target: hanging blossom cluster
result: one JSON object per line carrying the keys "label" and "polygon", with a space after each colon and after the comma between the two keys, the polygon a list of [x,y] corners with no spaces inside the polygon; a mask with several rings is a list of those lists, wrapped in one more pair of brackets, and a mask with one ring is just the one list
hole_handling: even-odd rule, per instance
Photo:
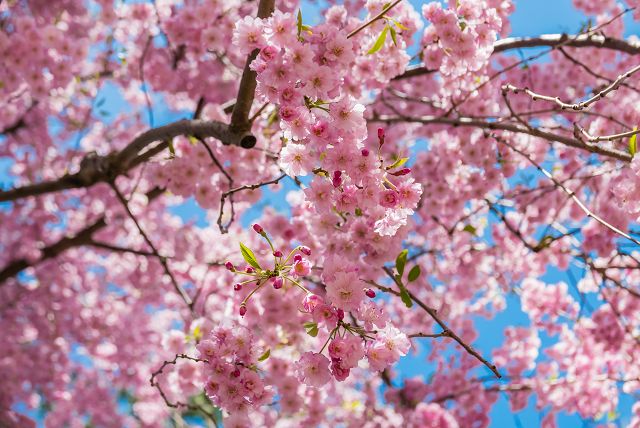
{"label": "hanging blossom cluster", "polygon": [[[318,336],[320,331],[325,329],[327,338],[318,352],[308,351],[303,353],[295,366],[298,379],[309,386],[321,387],[333,377],[338,381],[344,381],[349,376],[350,370],[358,366],[359,361],[366,357],[370,368],[376,371],[381,371],[392,365],[409,351],[410,345],[408,338],[389,322],[387,315],[366,299],[376,297],[376,293],[370,288],[365,288],[356,271],[336,271],[333,280],[326,284],[323,295],[312,293],[302,283],[311,272],[312,264],[305,256],[311,256],[311,250],[303,245],[295,248],[287,255],[275,246],[262,225],[254,224],[252,229],[268,243],[273,259],[273,267],[262,267],[251,249],[241,243],[241,253],[248,265],[243,269],[238,269],[229,261],[225,265],[228,270],[246,279],[233,285],[234,292],[246,293],[238,308],[240,317],[251,316],[249,309],[252,297],[260,292],[263,287],[269,286],[283,294],[299,292],[299,311],[307,316],[299,327],[312,337]],[[345,313],[351,313],[351,323],[345,320]],[[215,353],[209,341],[206,346],[210,353]],[[206,353],[201,343],[199,349],[204,358]],[[257,400],[256,407],[265,403]],[[238,363],[244,367],[248,364],[242,361]],[[322,353],[326,350],[329,357]],[[361,326],[356,320],[362,320]],[[380,330],[371,330],[374,326]]]}
{"label": "hanging blossom cluster", "polygon": [[[257,73],[257,94],[263,99],[279,107],[274,113],[279,119],[283,144],[280,154],[280,163],[285,172],[292,176],[316,175],[309,188],[305,190],[307,201],[315,205],[318,215],[334,209],[343,215],[356,215],[371,219],[378,234],[390,236],[407,223],[407,217],[415,211],[422,189],[409,175],[410,169],[401,167],[406,159],[383,165],[379,150],[385,139],[384,130],[378,130],[379,144],[375,152],[364,145],[367,135],[364,107],[360,102],[363,86],[376,86],[400,73],[410,59],[402,49],[385,49],[384,69],[373,71],[376,56],[366,55],[364,47],[358,45],[357,40],[348,38],[346,9],[334,6],[327,13],[327,22],[311,29],[301,23],[301,15],[297,18],[292,14],[276,12],[267,20],[247,17],[236,25],[233,42],[244,52],[260,49],[258,56],[250,65]],[[412,32],[397,20],[387,25],[396,25],[407,30],[398,36],[400,44],[410,39]],[[357,76],[350,75],[354,66],[363,69]]]}

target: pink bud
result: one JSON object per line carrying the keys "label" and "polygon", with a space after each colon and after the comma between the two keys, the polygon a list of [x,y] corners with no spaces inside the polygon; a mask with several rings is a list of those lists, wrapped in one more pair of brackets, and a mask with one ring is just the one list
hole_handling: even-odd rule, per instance
{"label": "pink bud", "polygon": [[311,251],[309,247],[305,246],[301,246],[300,249],[301,252],[306,255],[309,256],[311,255]]}
{"label": "pink bud", "polygon": [[369,156],[369,150],[365,148],[366,149],[362,149],[361,154],[365,157]]}
{"label": "pink bud", "polygon": [[237,368],[231,372],[231,375],[236,378],[240,376],[240,370]]}
{"label": "pink bud", "polygon": [[273,255],[276,257],[283,257],[283,253],[279,250],[277,250],[273,252]]}
{"label": "pink bud", "polygon": [[235,283],[233,287],[235,291],[240,291],[242,289],[242,285],[238,283]]}
{"label": "pink bud", "polygon": [[254,273],[255,271],[255,269],[253,267],[249,266],[245,268],[245,272],[248,273]]}
{"label": "pink bud", "polygon": [[391,173],[391,175],[397,176],[401,176],[409,174],[411,171],[411,169],[409,168],[403,168],[395,172]]}
{"label": "pink bud", "polygon": [[342,175],[341,171],[334,171],[332,181],[332,183],[334,187],[338,187],[342,184],[342,180],[341,175]]}
{"label": "pink bud", "polygon": [[247,307],[245,305],[241,305],[239,309],[239,312],[240,316],[244,317],[247,311]]}
{"label": "pink bud", "polygon": [[345,315],[344,310],[340,309],[338,309],[337,312],[338,319],[343,320]]}
{"label": "pink bud", "polygon": [[264,229],[258,224],[254,224],[252,227],[255,232],[262,235],[264,233]]}
{"label": "pink bud", "polygon": [[384,140],[385,136],[385,132],[383,128],[378,128],[377,133],[379,141],[380,140]]}
{"label": "pink bud", "polygon": [[276,277],[272,279],[273,283],[273,287],[274,289],[278,289],[282,288],[283,284],[283,280],[282,277]]}
{"label": "pink bud", "polygon": [[365,289],[365,293],[367,297],[372,298],[374,298],[376,295],[375,291],[374,291],[371,289]]}
{"label": "pink bud", "polygon": [[235,269],[234,265],[229,261],[228,260],[225,264],[226,269],[230,271],[234,271]]}
{"label": "pink bud", "polygon": [[295,262],[298,262],[302,260],[302,256],[300,254],[296,254],[293,259],[295,264]]}

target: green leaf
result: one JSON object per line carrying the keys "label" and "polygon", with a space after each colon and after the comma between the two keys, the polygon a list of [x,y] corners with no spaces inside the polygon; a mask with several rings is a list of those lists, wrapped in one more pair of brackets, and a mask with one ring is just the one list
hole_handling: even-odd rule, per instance
{"label": "green leaf", "polygon": [[393,20],[393,21],[396,26],[402,30],[409,30],[408,28],[398,21],[397,20]]}
{"label": "green leaf", "polygon": [[391,26],[388,26],[394,46],[397,46],[397,42],[396,33],[395,29]]}
{"label": "green leaf", "polygon": [[383,47],[386,40],[386,37],[390,27],[387,24],[376,40],[373,46],[367,52],[367,54],[373,54],[377,52]]}
{"label": "green leaf", "polygon": [[[629,152],[633,157],[637,151],[637,134],[635,134],[630,137],[629,142]],[[638,126],[634,126],[633,130],[636,131],[638,130]]]}
{"label": "green leaf", "polygon": [[418,279],[421,273],[421,269],[419,265],[415,265],[410,271],[408,275],[408,281],[411,282],[412,282]]}
{"label": "green leaf", "polygon": [[477,229],[473,225],[469,224],[467,224],[463,229],[463,231],[465,231],[473,235],[476,235]]}
{"label": "green leaf", "polygon": [[408,250],[404,249],[406,250],[401,251],[396,260],[396,269],[400,278],[401,278],[404,272],[404,270],[408,254]]}
{"label": "green leaf", "polygon": [[319,331],[317,323],[313,322],[307,322],[303,324],[307,334],[313,337],[317,336]]}
{"label": "green leaf", "polygon": [[168,140],[168,145],[169,151],[172,157],[175,157],[175,148],[173,144],[173,140],[172,138]]}
{"label": "green leaf", "polygon": [[401,166],[405,164],[408,160],[409,158],[407,157],[405,158],[398,158],[394,163],[390,165],[385,168],[386,170],[390,170]]}
{"label": "green leaf", "polygon": [[270,354],[270,349],[267,349],[258,359],[259,362],[264,361],[269,358]]}
{"label": "green leaf", "polygon": [[406,288],[402,287],[400,294],[401,299],[407,308],[411,308],[413,306],[413,302]]}
{"label": "green leaf", "polygon": [[240,243],[241,252],[243,257],[248,264],[257,269],[261,269],[261,268],[255,257],[255,256],[251,249],[250,249],[244,245],[245,244]]}
{"label": "green leaf", "polygon": [[297,16],[297,37],[300,38],[302,30],[303,25],[302,22],[302,16],[301,9],[299,9]]}

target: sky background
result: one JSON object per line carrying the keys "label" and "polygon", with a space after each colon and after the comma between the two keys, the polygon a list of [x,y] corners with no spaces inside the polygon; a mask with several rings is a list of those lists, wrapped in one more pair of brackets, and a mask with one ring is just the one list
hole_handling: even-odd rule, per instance
{"label": "sky background", "polygon": [[[511,18],[512,36],[532,36],[546,33],[577,32],[588,18],[574,9],[571,0],[515,0],[516,11]],[[514,296],[507,296],[507,309],[491,320],[477,319],[476,326],[480,338],[473,344],[485,357],[490,357],[491,351],[502,343],[504,328],[509,325],[525,326],[529,324],[527,316],[521,311],[518,298]],[[516,427],[538,427],[545,411],[536,409],[532,397],[525,411],[514,414],[510,411],[507,399],[502,396],[491,412],[491,428]],[[421,376],[426,379],[433,373],[434,366],[424,360],[430,339],[422,339],[421,346],[417,354],[402,359],[396,369],[397,377],[394,384],[399,385],[401,380],[408,377]],[[288,191],[296,189],[290,180],[284,180],[284,185],[280,191],[274,192],[265,188],[263,199],[252,208],[241,220],[243,224],[247,225],[258,216],[265,206],[271,206],[284,213],[289,211],[284,197]],[[192,221],[201,226],[207,223],[207,214],[195,204],[194,200],[189,200],[171,210],[186,221]],[[115,87],[106,84],[98,98],[102,97],[106,99],[101,110],[121,111],[127,108]],[[181,114],[164,110],[161,102],[154,102],[154,121],[157,126],[182,118]],[[620,426],[626,426],[630,418],[630,410],[633,400],[630,396],[622,396],[618,407],[623,411],[616,416],[615,423]],[[321,21],[318,3],[303,2],[302,11],[305,23],[315,24]],[[576,415],[561,414],[557,420],[559,427],[585,427],[596,426],[596,423],[584,422]],[[7,172],[11,164],[9,160],[0,158],[0,186],[5,187],[10,186],[14,180]],[[560,272],[551,268],[543,278],[547,282],[570,281],[567,272]],[[631,21],[631,17],[628,13],[625,19],[627,36],[640,33],[640,25]],[[582,274],[579,268],[573,267],[570,272],[578,279]],[[543,347],[547,346],[554,341],[541,335]],[[410,2],[419,10],[425,2],[414,0]],[[477,374],[483,376],[491,373],[483,367],[478,369]],[[448,352],[463,352],[461,349],[451,344]],[[606,414],[600,423],[607,419]]]}

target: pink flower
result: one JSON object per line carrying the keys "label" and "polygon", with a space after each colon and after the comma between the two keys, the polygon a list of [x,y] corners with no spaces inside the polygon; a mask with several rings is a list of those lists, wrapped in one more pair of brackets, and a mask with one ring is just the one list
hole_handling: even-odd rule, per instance
{"label": "pink flower", "polygon": [[399,195],[397,191],[392,189],[388,189],[383,191],[380,197],[380,205],[386,208],[394,208],[398,205],[399,199]]}
{"label": "pink flower", "polygon": [[255,49],[261,49],[266,43],[263,33],[263,23],[262,19],[249,16],[245,16],[243,19],[237,22],[233,34],[232,43],[239,48],[239,51],[244,54],[248,54]]}
{"label": "pink flower", "polygon": [[346,311],[356,310],[365,297],[364,289],[356,273],[352,272],[337,272],[333,281],[327,282],[327,297],[331,302],[335,306]]}
{"label": "pink flower", "polygon": [[331,375],[328,367],[329,365],[329,360],[322,354],[310,352],[305,352],[295,364],[296,373],[299,380],[309,386],[318,387],[322,386],[330,380]]}
{"label": "pink flower", "polygon": [[304,259],[301,260],[296,262],[295,262],[293,266],[293,271],[296,276],[301,277],[308,275],[311,271],[311,264],[308,260]]}
{"label": "pink flower", "polygon": [[304,145],[299,144],[289,143],[282,150],[280,156],[280,162],[283,169],[289,176],[305,176],[309,171],[313,169],[313,160],[309,151]]}
{"label": "pink flower", "polygon": [[315,294],[311,293],[308,293],[303,300],[303,307],[305,311],[309,313],[313,312],[317,305],[324,304],[324,300],[319,296]]}
{"label": "pink flower", "polygon": [[313,308],[312,313],[313,320],[319,325],[325,325],[329,331],[336,326],[338,321],[338,316],[336,310],[330,306],[324,303],[320,303],[322,304],[318,304]]}
{"label": "pink flower", "polygon": [[333,119],[333,125],[340,130],[345,132],[354,134],[358,137],[366,135],[366,123],[363,116],[365,108],[362,104],[355,103],[348,97],[344,97],[339,101],[331,105],[330,114]]}

